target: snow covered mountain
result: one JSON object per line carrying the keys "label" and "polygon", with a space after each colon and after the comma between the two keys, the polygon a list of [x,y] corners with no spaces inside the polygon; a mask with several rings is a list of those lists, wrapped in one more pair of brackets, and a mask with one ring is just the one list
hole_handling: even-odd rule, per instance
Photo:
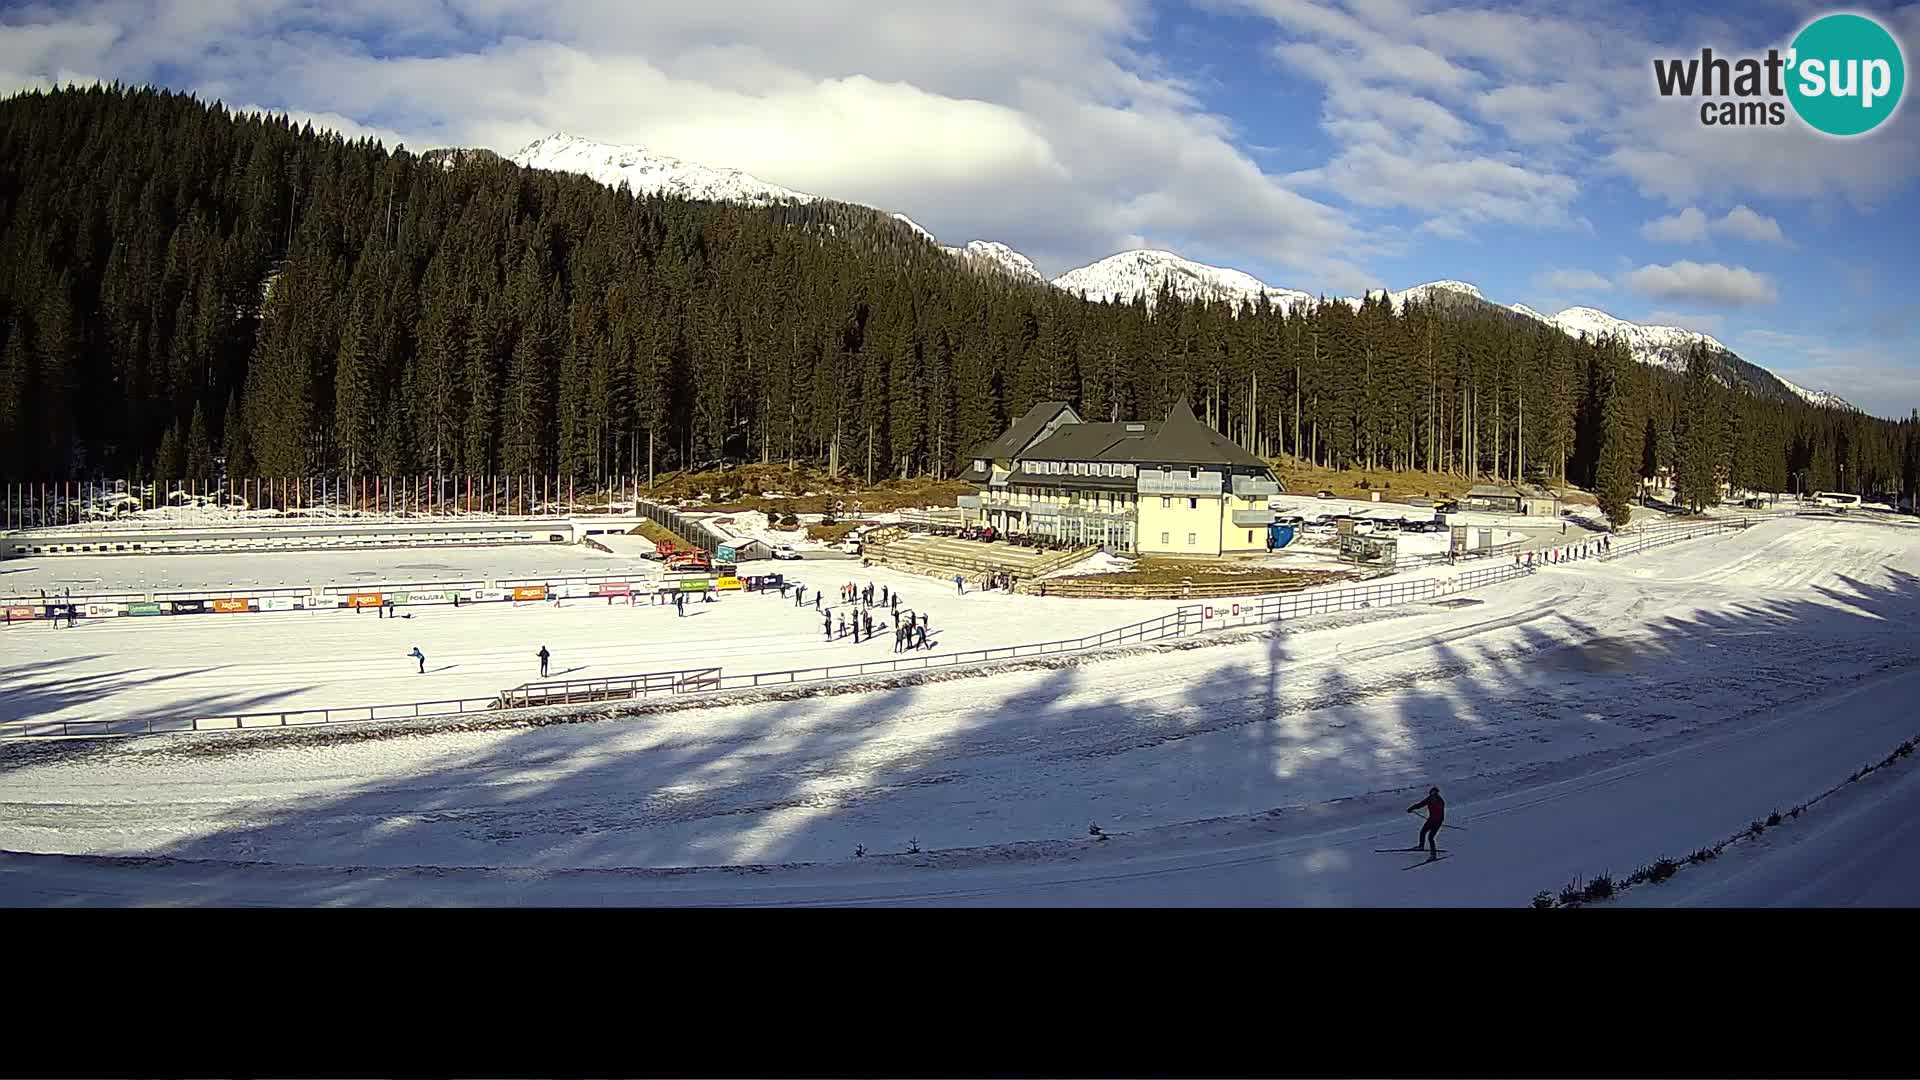
{"label": "snow covered mountain", "polygon": [[1284,307],[1312,303],[1313,297],[1305,292],[1271,286],[1241,271],[1194,262],[1166,250],[1139,249],[1122,252],[1055,277],[1052,285],[1099,303],[1111,299],[1127,302],[1143,294],[1150,304],[1163,286],[1182,299],[1237,302],[1265,295],[1272,303]]}
{"label": "snow covered mountain", "polygon": [[[821,197],[765,181],[739,170],[705,166],[635,147],[605,144],[559,132],[533,142],[510,159],[518,166],[584,174],[613,188],[625,183],[637,194],[757,205],[815,202]],[[1714,351],[1729,380],[1769,382],[1815,405],[1858,410],[1831,392],[1803,388],[1747,362],[1711,336],[1679,327],[1637,324],[1589,307],[1570,307],[1550,317],[1524,305],[1496,305],[1471,283],[1447,278],[1385,293],[1396,311],[1410,299],[1484,305],[1552,325],[1573,336],[1611,334],[1625,340],[1635,360],[1670,370],[1684,370],[1687,349],[1701,341]],[[1243,271],[1196,262],[1163,249],[1127,250],[1054,277],[1051,285],[1097,302],[1145,297],[1150,305],[1164,286],[1183,299],[1238,303],[1264,296],[1277,307],[1309,306],[1317,301],[1311,293],[1269,284]],[[962,247],[940,247],[964,265],[1022,282],[1044,283],[1047,279],[1025,255],[998,241],[974,240]],[[430,151],[448,169],[486,151]],[[903,213],[885,212],[931,244],[939,244],[934,236]],[[1331,298],[1359,309],[1361,298]]]}
{"label": "snow covered mountain", "polygon": [[636,195],[663,195],[695,200],[734,202],[760,206],[783,202],[804,203],[815,201],[817,196],[780,186],[735,169],[714,168],[655,153],[640,147],[607,145],[561,132],[539,139],[515,154],[510,160],[522,167],[583,174],[614,188],[626,182]]}
{"label": "snow covered mountain", "polygon": [[1793,393],[1809,403],[1819,407],[1833,408],[1856,412],[1862,411],[1857,407],[1827,390],[1810,390],[1800,386],[1782,377],[1775,375],[1777,379]]}
{"label": "snow covered mountain", "polygon": [[975,240],[962,247],[942,247],[944,251],[958,259],[979,269],[1002,273],[1016,280],[1045,284],[1047,280],[1027,257],[1004,244],[992,241]]}

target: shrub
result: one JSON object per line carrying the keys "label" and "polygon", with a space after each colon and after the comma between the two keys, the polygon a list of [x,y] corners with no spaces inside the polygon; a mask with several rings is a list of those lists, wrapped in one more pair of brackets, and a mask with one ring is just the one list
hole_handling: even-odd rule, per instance
{"label": "shrub", "polygon": [[1718,848],[1704,848],[1693,851],[1687,858],[1688,863],[1699,864],[1715,858],[1719,853]]}
{"label": "shrub", "polygon": [[1603,873],[1587,884],[1584,895],[1585,899],[1591,901],[1609,899],[1615,893],[1615,887],[1610,875]]}
{"label": "shrub", "polygon": [[1584,892],[1580,880],[1575,878],[1562,888],[1559,897],[1560,905],[1569,907],[1576,906],[1584,899]]}
{"label": "shrub", "polygon": [[909,840],[908,854],[919,854],[921,850],[916,837]]}
{"label": "shrub", "polygon": [[1782,818],[1780,813],[1776,808],[1769,816],[1766,820],[1766,826],[1771,827],[1778,826],[1781,822]]}
{"label": "shrub", "polygon": [[1750,825],[1747,831],[1748,835],[1758,836],[1764,831],[1765,825],[1760,819],[1755,819]]}
{"label": "shrub", "polygon": [[799,526],[799,521],[798,516],[791,512],[787,512],[779,516],[778,523],[783,527],[791,528]]}
{"label": "shrub", "polygon": [[1543,890],[1533,896],[1531,907],[1535,909],[1549,909],[1555,906],[1555,898],[1550,892]]}
{"label": "shrub", "polygon": [[865,849],[863,845],[856,845],[855,854],[856,858],[864,858]]}
{"label": "shrub", "polygon": [[1678,865],[1675,860],[1663,856],[1654,863],[1649,869],[1648,880],[1654,883],[1660,883],[1673,876],[1678,871]]}

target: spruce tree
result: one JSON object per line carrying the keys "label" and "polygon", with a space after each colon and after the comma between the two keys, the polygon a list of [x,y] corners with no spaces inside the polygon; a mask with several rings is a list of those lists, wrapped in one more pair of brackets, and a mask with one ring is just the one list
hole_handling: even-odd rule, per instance
{"label": "spruce tree", "polygon": [[1623,365],[1631,362],[1623,346],[1614,343],[1600,359],[1597,375],[1601,436],[1596,474],[1596,495],[1600,507],[1616,529],[1629,523],[1634,485],[1634,463],[1640,449],[1629,411],[1627,396],[1620,384],[1620,372]]}
{"label": "spruce tree", "polygon": [[183,449],[184,476],[202,484],[213,477],[213,469],[209,436],[202,404],[196,400],[193,410]]}

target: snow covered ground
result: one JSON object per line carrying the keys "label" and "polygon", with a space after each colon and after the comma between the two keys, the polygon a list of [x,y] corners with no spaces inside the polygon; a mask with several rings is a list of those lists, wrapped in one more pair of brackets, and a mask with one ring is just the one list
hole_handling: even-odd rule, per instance
{"label": "snow covered ground", "polygon": [[[892,657],[891,635],[861,641],[825,639],[821,612],[770,593],[722,592],[717,602],[692,604],[681,618],[673,608],[586,598],[544,603],[404,607],[405,619],[346,609],[88,620],[71,629],[51,623],[17,623],[0,631],[0,721],[210,716],[487,696],[538,677],[534,652],[550,650],[553,677],[589,678],[718,665],[729,676]],[[654,573],[658,565],[570,547],[539,560],[514,547],[413,555],[375,552],[77,560],[92,565],[66,575],[76,593],[99,576],[102,588],[180,588],[218,584],[222,566],[251,581],[421,581],[478,575],[604,573],[634,565]],[[1039,642],[1101,631],[1169,613],[1177,606],[1167,601],[1084,601],[1076,603],[977,590],[957,598],[947,582],[846,562],[762,562],[742,572],[776,572],[828,592],[822,606],[839,612],[836,588],[845,581],[873,582],[901,592],[903,609],[927,611],[934,652]],[[407,655],[416,646],[427,656],[425,675]]]}
{"label": "snow covered ground", "polygon": [[[1452,603],[1349,613],[1264,633],[943,682],[657,713],[622,720],[475,731],[375,729],[0,746],[0,849],[166,860],[162,862],[0,857],[0,900],[16,903],[517,903],[1524,904],[1534,892],[1724,836],[1769,808],[1805,800],[1910,735],[1920,667],[1910,625],[1920,606],[1920,534],[1843,522],[1782,520],[1624,560],[1561,565]],[[40,629],[3,635],[9,687],[36,679],[60,707],[92,690],[59,682],[56,662],[124,695],[172,694],[193,676],[231,679],[224,693],[299,693],[358,681],[329,663],[398,666],[390,686],[420,682],[397,656],[425,622],[319,615],[292,664],[257,645],[252,616],[243,640],[151,644]],[[642,641],[619,628],[672,623],[671,614],[644,609],[611,615],[587,608],[499,613],[474,624],[473,663],[512,669],[566,618],[584,617],[554,666],[603,640]],[[935,621],[963,635],[1012,625],[1126,622],[1119,603],[947,593],[906,577]],[[1373,851],[1411,844],[1416,823],[1402,811],[1430,783],[1449,796],[1448,860],[1413,869],[1413,856]],[[779,600],[737,596],[700,621],[739,617],[743,637]],[[746,643],[753,656],[799,646],[818,623],[795,612],[794,642]],[[16,642],[73,640],[64,658],[22,659]],[[245,650],[243,679],[199,658],[220,647]]]}

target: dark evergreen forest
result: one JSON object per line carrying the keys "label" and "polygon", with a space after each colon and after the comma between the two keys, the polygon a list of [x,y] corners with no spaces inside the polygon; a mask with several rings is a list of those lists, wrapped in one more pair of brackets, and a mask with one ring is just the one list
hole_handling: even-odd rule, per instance
{"label": "dark evergreen forest", "polygon": [[1324,304],[1307,313],[1178,301],[1100,304],[964,267],[883,212],[832,202],[762,208],[637,197],[579,177],[523,170],[490,154],[416,154],[154,90],[112,87],[25,93],[0,102],[0,474],[7,480],[503,473],[583,482],[726,462],[808,460],[871,477],[950,474],[1035,400],[1065,399],[1091,419],[1156,417],[1184,396],[1204,419],[1257,453],[1341,467],[1418,468],[1496,477],[1571,480],[1617,501],[1660,465],[1676,469],[1684,502],[1709,499],[1716,486],[1914,490],[1920,417],[1898,423],[1724,387],[1703,355],[1682,376],[1636,363],[1613,341],[1584,341],[1486,304]]}

